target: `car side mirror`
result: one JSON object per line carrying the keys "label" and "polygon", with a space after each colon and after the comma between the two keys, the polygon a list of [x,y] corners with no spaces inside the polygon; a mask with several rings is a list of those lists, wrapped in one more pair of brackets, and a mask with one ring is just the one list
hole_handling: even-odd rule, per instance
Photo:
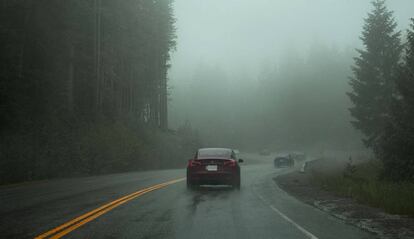
{"label": "car side mirror", "polygon": [[238,161],[239,163],[243,163],[245,161],[243,159],[239,159]]}

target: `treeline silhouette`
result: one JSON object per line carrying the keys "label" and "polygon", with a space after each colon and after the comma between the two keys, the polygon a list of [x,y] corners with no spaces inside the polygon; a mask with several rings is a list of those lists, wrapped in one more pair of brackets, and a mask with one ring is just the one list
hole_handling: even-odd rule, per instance
{"label": "treeline silhouette", "polygon": [[121,1],[99,0],[15,0],[0,2],[0,128],[0,183],[74,175],[96,174],[150,168],[179,166],[184,156],[193,150],[194,145],[188,144],[189,140],[197,144],[195,133],[190,129],[173,132],[168,130],[167,104],[168,100],[167,75],[171,50],[175,48],[175,36],[174,19],[171,0],[125,0]]}

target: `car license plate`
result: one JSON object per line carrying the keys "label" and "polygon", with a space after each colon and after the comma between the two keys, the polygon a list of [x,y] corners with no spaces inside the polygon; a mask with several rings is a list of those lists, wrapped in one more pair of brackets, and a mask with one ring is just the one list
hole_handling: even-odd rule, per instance
{"label": "car license plate", "polygon": [[217,171],[218,169],[217,165],[207,165],[206,168],[207,171]]}

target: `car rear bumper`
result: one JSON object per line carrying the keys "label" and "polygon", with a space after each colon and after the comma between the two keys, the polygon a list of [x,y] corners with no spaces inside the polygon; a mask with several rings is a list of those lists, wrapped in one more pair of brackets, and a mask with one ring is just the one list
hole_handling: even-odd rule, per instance
{"label": "car rear bumper", "polygon": [[187,176],[188,180],[193,184],[202,185],[230,185],[234,184],[235,181],[238,180],[238,176],[236,173],[226,172],[213,172],[215,173],[207,172],[197,172],[193,173],[188,173]]}

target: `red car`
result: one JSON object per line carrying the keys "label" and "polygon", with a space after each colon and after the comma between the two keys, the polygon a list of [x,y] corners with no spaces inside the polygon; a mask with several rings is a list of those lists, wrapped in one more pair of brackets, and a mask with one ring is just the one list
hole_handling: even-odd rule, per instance
{"label": "red car", "polygon": [[237,159],[236,154],[233,149],[223,148],[203,148],[198,150],[194,158],[188,161],[187,172],[187,188],[193,188],[200,185],[230,185],[238,189],[240,188],[240,168],[239,163],[243,163],[243,159]]}

